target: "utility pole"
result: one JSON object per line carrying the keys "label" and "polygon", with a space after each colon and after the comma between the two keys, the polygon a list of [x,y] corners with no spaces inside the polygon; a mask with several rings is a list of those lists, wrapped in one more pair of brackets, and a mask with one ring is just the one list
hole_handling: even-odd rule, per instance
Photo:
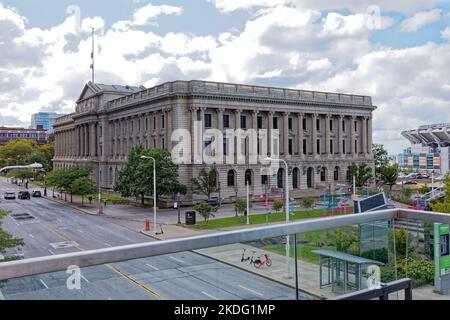
{"label": "utility pole", "polygon": [[250,207],[249,209],[249,184],[247,180],[246,182],[246,214],[247,212],[246,217],[246,223],[247,225],[251,224],[249,222]]}

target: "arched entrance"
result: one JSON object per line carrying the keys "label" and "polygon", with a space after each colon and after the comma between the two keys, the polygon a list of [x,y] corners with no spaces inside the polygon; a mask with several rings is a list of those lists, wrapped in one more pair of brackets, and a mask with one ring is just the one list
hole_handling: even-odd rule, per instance
{"label": "arched entrance", "polygon": [[252,185],[252,171],[249,169],[248,168],[245,172],[245,182],[246,186],[248,184],[249,186]]}
{"label": "arched entrance", "polygon": [[280,168],[278,171],[277,176],[277,186],[280,190],[281,189],[284,187],[284,169]]}
{"label": "arched entrance", "polygon": [[313,181],[314,169],[310,167],[310,168],[307,169],[307,187],[309,188],[313,188]]}
{"label": "arched entrance", "polygon": [[320,181],[322,182],[326,182],[327,180],[327,169],[326,167],[322,167],[320,173]]}
{"label": "arched entrance", "polygon": [[299,170],[298,168],[294,168],[292,173],[292,177],[293,189],[298,189],[299,187]]}
{"label": "arched entrance", "polygon": [[334,170],[334,181],[339,181],[340,179],[340,169],[337,165]]}

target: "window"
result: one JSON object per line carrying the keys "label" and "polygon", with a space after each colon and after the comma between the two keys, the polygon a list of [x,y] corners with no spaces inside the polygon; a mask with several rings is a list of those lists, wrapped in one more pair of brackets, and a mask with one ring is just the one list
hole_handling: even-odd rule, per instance
{"label": "window", "polygon": [[288,120],[288,129],[291,130],[292,130],[293,126],[293,120],[294,119],[290,118]]}
{"label": "window", "polygon": [[235,174],[234,170],[229,170],[227,174],[227,186],[235,186]]}
{"label": "window", "polygon": [[212,124],[212,115],[210,114],[205,114],[204,117],[204,122],[205,128],[211,128]]}
{"label": "window", "polygon": [[223,154],[226,156],[228,153],[228,140],[225,136],[223,139]]}
{"label": "window", "polygon": [[335,167],[334,174],[334,181],[338,181],[339,179],[339,167]]}
{"label": "window", "polygon": [[342,120],[342,129],[344,133],[346,131],[345,124],[345,120]]}
{"label": "window", "polygon": [[163,115],[161,115],[161,128],[164,129],[165,127],[165,116]]}
{"label": "window", "polygon": [[333,154],[334,150],[333,145],[333,140],[330,140],[330,154]]}
{"label": "window", "polygon": [[291,139],[289,139],[288,144],[288,154],[291,155],[292,155],[293,151],[293,140]]}
{"label": "window", "polygon": [[317,142],[317,150],[316,150],[318,155],[319,154],[321,153],[320,150],[321,152],[320,147],[320,139],[318,139]]}
{"label": "window", "polygon": [[278,129],[278,119],[277,117],[273,117],[273,129]]}
{"label": "window", "polygon": [[316,127],[317,131],[320,131],[320,119],[316,119]]}
{"label": "window", "polygon": [[250,169],[247,169],[245,172],[245,184],[250,186],[252,183],[252,173]]}
{"label": "window", "polygon": [[343,150],[342,151],[344,155],[346,152],[346,147],[345,140],[343,140]]}
{"label": "window", "polygon": [[330,122],[329,121],[330,131],[333,131],[333,120],[332,119],[329,120]]}
{"label": "window", "polygon": [[229,116],[228,114],[224,114],[223,117],[223,127],[225,128],[229,128],[230,126]]}
{"label": "window", "polygon": [[354,121],[354,131],[357,132],[357,121]]}
{"label": "window", "polygon": [[356,139],[355,142],[355,153],[358,153],[358,143],[357,145],[358,141]]}
{"label": "window", "polygon": [[145,130],[148,131],[148,118],[146,118],[145,121]]}
{"label": "window", "polygon": [[263,120],[262,116],[258,116],[257,121],[257,125],[258,129],[262,129],[263,125],[262,120],[263,122]]}
{"label": "window", "polygon": [[246,129],[246,123],[247,121],[246,116],[241,115],[240,120],[240,126],[242,129]]}
{"label": "window", "polygon": [[307,154],[307,140],[305,139],[303,139],[303,154]]}
{"label": "window", "polygon": [[299,170],[298,168],[294,168],[292,175],[293,190],[294,189],[298,189],[299,181]]}
{"label": "window", "polygon": [[261,184],[263,185],[267,185],[268,183],[268,176],[266,175],[261,175]]}
{"label": "window", "polygon": [[153,120],[153,129],[156,130],[156,118],[154,115]]}
{"label": "window", "polygon": [[303,118],[302,123],[303,121],[302,126],[303,130],[305,131],[307,126],[306,122],[306,118]]}

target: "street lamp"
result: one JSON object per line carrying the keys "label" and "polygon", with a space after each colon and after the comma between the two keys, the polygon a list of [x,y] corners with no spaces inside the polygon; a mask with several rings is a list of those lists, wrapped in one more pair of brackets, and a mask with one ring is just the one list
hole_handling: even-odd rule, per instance
{"label": "street lamp", "polygon": [[148,156],[141,156],[141,159],[149,159],[153,160],[153,215],[154,213],[153,230],[156,235],[157,230],[156,221],[157,223],[156,210],[156,162],[155,158]]}
{"label": "street lamp", "polygon": [[[285,205],[286,223],[289,223],[289,184],[288,179],[289,173],[289,169],[288,165],[286,161],[282,159],[274,159],[270,157],[268,157],[263,160],[267,161],[278,162],[283,162],[285,166]],[[289,234],[287,234],[286,237],[286,271],[285,278],[290,278],[290,262],[289,264],[290,256],[290,247]]]}

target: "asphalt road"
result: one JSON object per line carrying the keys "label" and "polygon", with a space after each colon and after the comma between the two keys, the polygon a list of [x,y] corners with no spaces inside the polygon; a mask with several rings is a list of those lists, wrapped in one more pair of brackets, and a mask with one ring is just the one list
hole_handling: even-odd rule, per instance
{"label": "asphalt road", "polygon": [[[81,272],[81,290],[69,290],[65,284],[69,276],[66,272],[57,272],[10,280],[0,285],[0,298],[11,299],[150,299],[192,299],[196,300],[235,299],[293,299],[296,293],[293,289],[193,252],[182,252],[174,254],[166,255],[85,268]],[[21,251],[25,258],[44,256],[152,241],[151,239],[135,231],[98,217],[86,215],[77,210],[52,201],[41,199],[1,201],[0,207],[10,211],[11,215],[4,219],[4,228],[16,236],[24,239],[25,245]],[[0,182],[0,196],[7,190],[14,190],[14,186]],[[13,214],[26,214],[31,215],[31,219],[14,219]],[[305,299],[311,298],[305,295],[300,296]]]}

